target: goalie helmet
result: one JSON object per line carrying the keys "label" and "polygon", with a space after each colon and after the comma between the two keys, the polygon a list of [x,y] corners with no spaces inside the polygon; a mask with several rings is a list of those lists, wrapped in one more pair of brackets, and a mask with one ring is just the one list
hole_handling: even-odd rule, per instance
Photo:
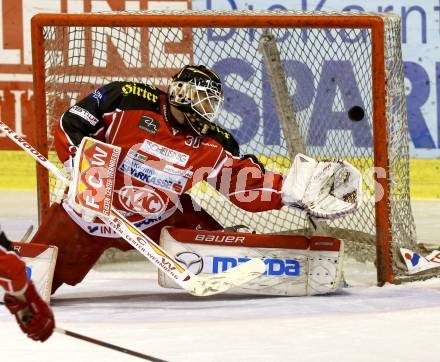
{"label": "goalie helmet", "polygon": [[223,105],[224,98],[222,85],[218,74],[204,66],[187,65],[172,77],[172,81],[169,87],[168,92],[169,102],[184,114],[185,119],[189,125],[198,135],[202,136],[206,134],[210,128],[211,124],[218,117]]}

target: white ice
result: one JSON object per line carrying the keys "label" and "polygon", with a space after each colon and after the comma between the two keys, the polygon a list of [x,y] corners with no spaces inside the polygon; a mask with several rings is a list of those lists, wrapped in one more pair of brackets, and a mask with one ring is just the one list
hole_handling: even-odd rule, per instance
{"label": "white ice", "polygon": [[[439,279],[397,286],[378,287],[361,285],[349,288],[336,295],[294,298],[279,297],[215,296],[201,299],[182,292],[162,289],[156,285],[156,271],[137,261],[134,271],[92,271],[84,282],[75,287],[62,287],[52,300],[58,326],[169,361],[408,361],[439,361],[440,285]],[[55,335],[43,344],[27,340],[3,307],[0,311],[0,346],[3,361],[45,361],[49,362],[92,361],[134,361],[139,359],[62,335]],[[351,262],[346,268],[353,270],[360,266]]]}
{"label": "white ice", "polygon": [[[125,265],[105,266],[91,272],[82,283],[74,287],[63,286],[53,297],[53,307],[59,327],[99,339],[168,361],[222,361],[323,361],[327,362],[378,361],[440,361],[439,343],[440,339],[440,279],[397,285],[375,286],[375,270],[373,266],[347,261],[345,268],[350,287],[337,294],[325,296],[285,298],[222,295],[205,298],[197,298],[180,291],[162,289],[156,285],[156,271],[144,261]],[[136,358],[62,335],[56,334],[43,344],[31,341],[23,335],[5,308],[0,307],[0,361],[15,362],[43,361],[48,362],[77,362],[141,361]],[[27,216],[19,215],[15,217],[0,217],[0,222],[13,237],[23,231],[30,221]]]}

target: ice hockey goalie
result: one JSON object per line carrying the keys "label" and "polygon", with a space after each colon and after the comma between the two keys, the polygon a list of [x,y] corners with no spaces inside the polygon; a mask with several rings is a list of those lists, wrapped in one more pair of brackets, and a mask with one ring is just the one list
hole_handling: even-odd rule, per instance
{"label": "ice hockey goalie", "polygon": [[[162,231],[160,245],[169,252],[180,262],[196,274],[215,274],[236,266],[252,258],[263,258],[267,269],[264,274],[238,288],[230,291],[236,294],[251,294],[297,296],[313,295],[333,293],[341,289],[344,284],[342,267],[344,252],[342,241],[333,238],[323,237],[308,238],[303,236],[273,235],[260,235],[249,233],[235,232],[194,230],[165,227]],[[176,284],[162,272],[158,273],[159,284],[164,287],[177,288]]]}
{"label": "ice hockey goalie", "polygon": [[[251,212],[279,209],[284,206],[300,208],[315,217],[327,218],[338,217],[355,210],[360,199],[361,186],[360,176],[356,169],[342,161],[318,162],[301,154],[295,161],[287,176],[267,171],[254,155],[240,155],[239,146],[231,134],[216,123],[224,102],[222,85],[219,75],[207,67],[190,65],[180,70],[172,79],[166,93],[152,85],[129,82],[113,82],[98,89],[68,109],[61,117],[55,135],[56,150],[67,171],[71,170],[77,147],[86,136],[121,148],[120,157],[116,167],[113,206],[148,236],[158,243],[163,227],[211,230],[218,230],[223,227],[211,216],[195,204],[185,192],[200,181],[207,181],[237,206]],[[132,248],[117,234],[87,212],[71,202],[68,195],[58,204],[53,204],[32,242],[58,246],[59,252],[52,288],[53,293],[64,283],[75,285],[81,281],[106,249],[115,247],[125,251]],[[270,246],[269,238],[265,245]]]}

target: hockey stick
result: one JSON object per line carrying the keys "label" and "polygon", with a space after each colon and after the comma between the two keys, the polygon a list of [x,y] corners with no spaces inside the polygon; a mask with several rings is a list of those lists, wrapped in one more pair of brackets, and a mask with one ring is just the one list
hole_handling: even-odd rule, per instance
{"label": "hockey stick", "polygon": [[[152,240],[140,231],[112,206],[110,218],[99,216],[103,222],[110,227],[156,266],[183,288],[195,296],[207,296],[217,294],[241,285],[256,278],[266,271],[266,266],[262,260],[257,258],[239,265],[224,272],[213,275],[203,276],[194,274],[179,263]],[[0,120],[0,129],[9,138],[38,162],[53,173],[56,177],[67,185],[71,182],[66,178],[58,168],[4,123]]]}
{"label": "hockey stick", "polygon": [[161,359],[134,351],[128,349],[123,347],[118,346],[105,342],[89,337],[73,332],[63,329],[56,327],[55,332],[69,336],[78,339],[91,343],[104,347],[120,352],[128,354],[148,361],[157,362],[168,362],[165,360]]}
{"label": "hockey stick", "polygon": [[30,225],[23,236],[21,237],[20,241],[23,242],[28,242],[28,240],[30,236],[32,233],[33,229],[33,225]]}

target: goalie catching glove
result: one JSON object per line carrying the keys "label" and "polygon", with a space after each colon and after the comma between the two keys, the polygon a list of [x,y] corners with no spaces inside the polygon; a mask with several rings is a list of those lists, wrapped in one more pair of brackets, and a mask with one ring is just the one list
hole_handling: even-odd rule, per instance
{"label": "goalie catching glove", "polygon": [[282,199],[284,204],[288,206],[298,208],[307,211],[312,217],[327,219],[334,219],[355,211],[361,201],[362,195],[362,177],[359,171],[353,166],[347,162],[342,160],[330,161],[318,161],[299,153],[295,158],[293,164],[284,180],[282,190]]}

